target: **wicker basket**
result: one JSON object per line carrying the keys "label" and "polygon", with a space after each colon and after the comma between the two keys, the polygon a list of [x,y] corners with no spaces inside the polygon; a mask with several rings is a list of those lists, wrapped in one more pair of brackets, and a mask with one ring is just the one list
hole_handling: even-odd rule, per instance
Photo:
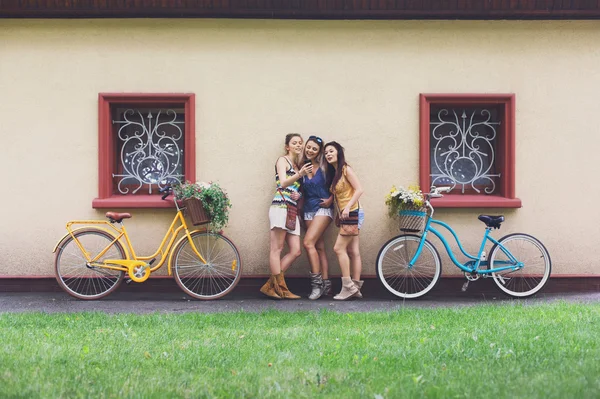
{"label": "wicker basket", "polygon": [[400,230],[404,232],[419,232],[423,231],[425,224],[425,219],[427,214],[425,207],[407,207],[399,211],[399,216]]}
{"label": "wicker basket", "polygon": [[199,225],[203,224],[210,223],[210,219],[204,208],[202,203],[199,199],[195,198],[191,198],[184,200],[185,205],[188,213],[192,221],[193,225]]}

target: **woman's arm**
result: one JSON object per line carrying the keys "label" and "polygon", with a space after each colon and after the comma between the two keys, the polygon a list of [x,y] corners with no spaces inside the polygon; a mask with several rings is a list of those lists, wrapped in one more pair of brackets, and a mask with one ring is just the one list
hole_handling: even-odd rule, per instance
{"label": "woman's arm", "polygon": [[351,167],[347,166],[346,169],[346,177],[349,183],[351,184],[355,191],[353,195],[348,203],[342,212],[342,219],[346,219],[349,215],[350,210],[358,201],[363,192],[363,190],[358,178]]}
{"label": "woman's arm", "polygon": [[333,195],[331,195],[327,198],[321,198],[321,200],[319,204],[320,207],[327,208],[331,207],[331,206],[333,202]]}
{"label": "woman's arm", "polygon": [[[277,161],[276,166],[278,175],[280,180],[280,184],[283,189],[291,185],[307,174],[307,165],[304,165],[300,171],[289,177],[287,177],[287,171],[288,163],[285,157],[280,157]],[[312,167],[312,165],[309,166]]]}

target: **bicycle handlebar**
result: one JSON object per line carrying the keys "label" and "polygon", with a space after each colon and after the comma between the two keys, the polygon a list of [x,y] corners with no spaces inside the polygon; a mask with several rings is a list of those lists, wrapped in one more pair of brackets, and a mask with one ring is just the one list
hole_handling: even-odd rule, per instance
{"label": "bicycle handlebar", "polygon": [[439,187],[431,186],[430,191],[430,193],[425,194],[426,203],[425,204],[430,210],[431,212],[429,216],[433,218],[434,210],[434,209],[430,202],[431,197],[432,198],[439,198],[443,197],[442,193],[446,193],[451,191],[452,187]]}
{"label": "bicycle handlebar", "polygon": [[430,191],[429,195],[428,193],[428,198],[439,198],[443,197],[442,193],[446,193],[450,191],[452,187],[439,187],[431,186]]}

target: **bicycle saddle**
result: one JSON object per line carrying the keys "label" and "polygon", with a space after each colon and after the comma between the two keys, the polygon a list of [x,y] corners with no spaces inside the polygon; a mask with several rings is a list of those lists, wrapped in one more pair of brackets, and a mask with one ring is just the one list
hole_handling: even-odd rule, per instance
{"label": "bicycle saddle", "polygon": [[479,215],[478,218],[481,221],[485,223],[487,227],[499,229],[501,224],[505,219],[503,215],[496,216],[486,215]]}
{"label": "bicycle saddle", "polygon": [[110,221],[112,223],[114,222],[121,223],[123,219],[127,219],[132,217],[130,213],[125,213],[107,212],[105,215]]}

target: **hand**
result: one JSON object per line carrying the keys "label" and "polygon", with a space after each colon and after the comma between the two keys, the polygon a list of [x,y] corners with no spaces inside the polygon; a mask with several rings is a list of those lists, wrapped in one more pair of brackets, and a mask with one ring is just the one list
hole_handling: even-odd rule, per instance
{"label": "hand", "polygon": [[297,192],[293,192],[290,194],[290,198],[294,201],[296,201],[300,199],[301,198],[301,194]]}
{"label": "hand", "polygon": [[312,168],[313,170],[312,164],[305,164],[300,170],[299,172],[300,176],[305,176],[309,173],[312,173]]}
{"label": "hand", "polygon": [[319,206],[324,208],[328,208],[332,205],[333,201],[333,196],[328,197],[330,198],[323,199],[322,197],[320,204],[319,202]]}
{"label": "hand", "polygon": [[350,211],[348,207],[345,207],[342,212],[341,217],[342,221],[350,217],[349,216]]}

